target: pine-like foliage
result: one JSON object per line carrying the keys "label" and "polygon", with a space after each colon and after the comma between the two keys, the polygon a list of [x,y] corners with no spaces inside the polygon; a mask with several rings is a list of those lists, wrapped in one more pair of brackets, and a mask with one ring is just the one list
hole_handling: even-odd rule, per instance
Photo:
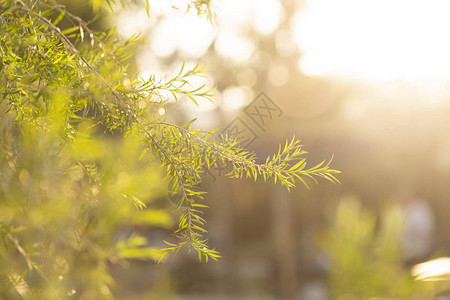
{"label": "pine-like foliage", "polygon": [[[191,129],[189,123],[181,126],[165,121],[158,113],[166,96],[196,102],[199,97],[214,101],[213,93],[204,86],[191,86],[192,78],[203,75],[204,69],[198,66],[191,68],[181,67],[179,73],[165,80],[157,80],[155,75],[145,79],[128,75],[126,62],[133,54],[133,46],[138,38],[122,41],[115,37],[113,29],[105,32],[96,32],[83,20],[52,0],[0,0],[0,292],[0,298],[60,299],[75,294],[82,299],[112,298],[113,281],[108,271],[108,264],[131,258],[161,260],[168,253],[185,246],[196,251],[200,259],[218,259],[218,252],[208,247],[202,210],[207,207],[199,202],[205,196],[197,188],[204,170],[220,163],[232,165],[229,177],[238,178],[247,177],[278,181],[288,189],[294,187],[296,179],[306,185],[306,178],[322,177],[334,182],[337,171],[329,168],[329,163],[307,168],[301,144],[294,138],[263,164],[257,164],[254,154],[242,149],[234,139],[212,139],[212,133]],[[176,243],[169,243],[166,249],[151,247],[145,239],[137,234],[121,235],[120,228],[132,228],[137,224],[171,227],[171,217],[166,211],[147,208],[148,202],[162,193],[161,184],[165,179],[170,183],[170,192],[177,195],[179,222],[175,234],[180,240]],[[192,1],[186,6],[201,13],[210,13],[207,1]],[[116,4],[107,0],[91,1],[95,9]],[[58,26],[62,20],[73,27],[62,29]]]}

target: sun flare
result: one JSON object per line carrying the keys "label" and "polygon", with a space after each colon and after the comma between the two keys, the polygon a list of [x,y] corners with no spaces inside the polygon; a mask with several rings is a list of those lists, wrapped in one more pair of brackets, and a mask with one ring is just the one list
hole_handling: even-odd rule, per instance
{"label": "sun flare", "polygon": [[355,0],[334,1],[330,0],[316,0],[307,2],[307,6],[298,13],[294,21],[295,37],[299,48],[303,54],[299,61],[299,68],[309,76],[334,76],[372,80],[394,80],[398,79],[412,81],[442,79],[450,79],[450,41],[447,37],[450,26],[450,19],[447,14],[450,9],[450,2],[442,0],[434,0],[430,1],[418,0],[409,1],[401,0],[381,0],[377,1]]}

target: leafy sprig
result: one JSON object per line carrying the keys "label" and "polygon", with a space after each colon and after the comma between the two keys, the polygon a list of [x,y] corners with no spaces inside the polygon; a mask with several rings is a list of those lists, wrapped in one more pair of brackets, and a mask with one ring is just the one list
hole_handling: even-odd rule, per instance
{"label": "leafy sprig", "polygon": [[177,210],[182,212],[176,233],[181,240],[178,244],[168,243],[170,247],[166,248],[164,253],[175,251],[186,245],[197,251],[201,257],[216,259],[219,255],[215,250],[207,248],[207,240],[204,236],[205,232],[205,221],[201,216],[204,205],[200,203],[204,196],[202,191],[195,190],[205,170],[223,165],[231,165],[231,171],[226,175],[231,178],[252,178],[256,181],[259,176],[266,181],[273,177],[274,183],[279,182],[288,189],[295,187],[295,181],[298,180],[308,188],[307,178],[311,179],[317,183],[316,177],[323,178],[333,182],[339,182],[335,175],[341,172],[330,168],[331,158],[328,163],[322,162],[312,167],[307,168],[304,156],[307,152],[303,150],[301,143],[293,137],[290,141],[286,141],[284,148],[280,145],[278,153],[268,157],[264,163],[257,163],[255,154],[241,148],[236,139],[223,137],[221,141],[213,140],[213,132],[207,132],[189,129],[190,122],[181,126],[162,121],[152,125],[150,129],[150,136],[163,136],[161,140],[149,139],[146,148],[151,148],[153,153],[160,151],[163,155],[159,156],[163,165],[167,168],[168,175],[172,180],[171,190],[175,191],[180,197]]}
{"label": "leafy sprig", "polygon": [[[69,12],[62,6],[49,1],[33,1],[5,0],[0,3],[0,30],[5,33],[0,38],[0,92],[2,96],[0,103],[5,103],[10,114],[15,116],[16,124],[26,123],[36,125],[47,131],[57,131],[61,150],[71,146],[83,139],[82,124],[88,120],[94,130],[126,137],[134,137],[142,148],[141,159],[148,153],[159,160],[172,184],[171,189],[180,198],[176,209],[180,215],[175,235],[180,239],[175,243],[167,243],[168,247],[161,251],[160,260],[166,254],[180,249],[185,246],[197,252],[200,260],[216,259],[220,257],[217,251],[209,248],[206,235],[205,220],[202,216],[205,205],[200,203],[205,194],[196,188],[201,181],[205,170],[225,163],[232,167],[227,176],[233,178],[273,179],[275,183],[279,182],[289,190],[299,181],[309,189],[307,179],[323,178],[333,182],[338,182],[335,176],[340,172],[329,167],[332,160],[307,168],[304,148],[295,136],[263,163],[257,163],[256,155],[240,147],[237,140],[227,137],[217,140],[212,139],[214,133],[190,129],[190,123],[181,126],[161,120],[156,111],[169,98],[175,100],[186,99],[198,105],[198,98],[213,101],[213,91],[204,85],[191,86],[192,78],[203,75],[206,69],[198,65],[188,69],[184,63],[177,74],[170,78],[158,80],[156,74],[144,79],[127,75],[127,61],[132,53],[132,46],[139,41],[137,36],[123,43],[115,38],[112,30],[102,34],[91,30],[87,22]],[[79,158],[68,163],[80,168],[94,185],[101,181],[93,171],[98,171],[96,159]],[[143,246],[141,239],[139,243],[117,244],[130,255],[141,256],[150,252],[141,251],[139,255],[129,249]],[[207,8],[209,1],[191,1],[190,5],[198,10]],[[64,30],[57,25],[65,18],[74,26]],[[144,207],[138,197],[124,195],[140,208]],[[115,1],[103,0],[108,6]],[[94,1],[94,5],[101,5],[101,1]]]}

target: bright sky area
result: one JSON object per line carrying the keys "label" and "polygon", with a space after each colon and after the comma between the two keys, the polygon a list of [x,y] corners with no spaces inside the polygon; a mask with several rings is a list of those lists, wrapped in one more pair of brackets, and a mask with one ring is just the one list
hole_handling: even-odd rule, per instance
{"label": "bright sky area", "polygon": [[[168,57],[177,50],[189,60],[195,61],[205,54],[211,44],[218,55],[228,58],[238,64],[247,62],[257,50],[257,45],[243,33],[249,28],[263,35],[276,34],[277,50],[280,55],[290,55],[293,51],[298,54],[297,66],[300,71],[311,77],[327,77],[379,84],[399,80],[403,82],[422,83],[427,84],[427,89],[434,86],[442,92],[442,82],[450,82],[450,40],[447,36],[450,25],[450,2],[446,0],[379,0],[375,1],[363,0],[315,0],[301,1],[300,8],[286,30],[277,30],[285,15],[279,0],[218,0],[214,2],[218,13],[215,25],[210,24],[208,20],[196,17],[192,14],[185,14],[183,9],[175,13],[167,1],[152,1],[152,15],[164,17],[150,37],[146,56],[145,51],[138,62],[143,74],[154,73],[157,59]],[[120,15],[117,28],[124,37],[153,25],[155,18],[147,18],[145,11],[139,12],[125,12]],[[232,110],[242,107],[245,103],[246,94],[251,86],[251,82],[244,86],[232,86],[222,91],[218,98],[224,97],[228,99],[224,108]],[[278,65],[269,70],[269,79],[275,86],[284,84],[288,80],[289,74],[284,66]],[[244,77],[248,80],[255,76],[250,70]],[[205,110],[214,108],[205,106]]]}

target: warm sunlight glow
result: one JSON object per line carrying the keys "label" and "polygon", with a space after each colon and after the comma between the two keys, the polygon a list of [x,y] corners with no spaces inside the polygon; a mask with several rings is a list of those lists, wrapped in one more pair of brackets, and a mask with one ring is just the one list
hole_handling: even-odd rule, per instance
{"label": "warm sunlight glow", "polygon": [[271,83],[275,86],[281,86],[287,83],[289,79],[289,72],[288,68],[283,65],[278,65],[271,67],[268,73],[268,77]]}
{"label": "warm sunlight glow", "polygon": [[255,46],[252,42],[245,38],[231,31],[220,33],[215,43],[215,49],[221,56],[226,57],[236,62],[244,62],[249,59],[255,50]]}
{"label": "warm sunlight glow", "polygon": [[334,1],[330,0],[309,0],[305,9],[301,10],[295,18],[294,25],[295,37],[300,50],[304,54],[299,63],[299,68],[308,75],[313,76],[327,75],[372,80],[395,80],[450,79],[450,41],[447,37],[450,26],[450,19],[448,15],[450,8],[450,2],[443,0],[415,0],[411,1],[401,0],[381,0],[377,1],[355,0]]}
{"label": "warm sunlight glow", "polygon": [[410,273],[418,280],[445,280],[449,278],[450,274],[450,258],[446,257],[441,257],[443,258],[439,258],[415,265]]}
{"label": "warm sunlight glow", "polygon": [[214,37],[214,29],[212,25],[208,20],[189,15],[172,15],[162,21],[160,25],[156,29],[150,44],[155,54],[161,57],[167,57],[171,55],[177,50],[181,52],[185,56],[193,58],[197,58],[202,56],[212,42]]}
{"label": "warm sunlight glow", "polygon": [[234,110],[239,109],[246,105],[247,104],[247,99],[245,91],[242,87],[234,86],[232,86],[225,89],[222,94],[222,102],[223,106],[222,107],[227,110]]}
{"label": "warm sunlight glow", "polygon": [[250,28],[263,35],[272,33],[278,26],[283,16],[283,11],[279,0],[248,0],[244,1],[238,0],[228,0],[226,1],[217,1],[217,11],[221,12],[217,15],[218,27],[222,29],[229,28],[239,29]]}

